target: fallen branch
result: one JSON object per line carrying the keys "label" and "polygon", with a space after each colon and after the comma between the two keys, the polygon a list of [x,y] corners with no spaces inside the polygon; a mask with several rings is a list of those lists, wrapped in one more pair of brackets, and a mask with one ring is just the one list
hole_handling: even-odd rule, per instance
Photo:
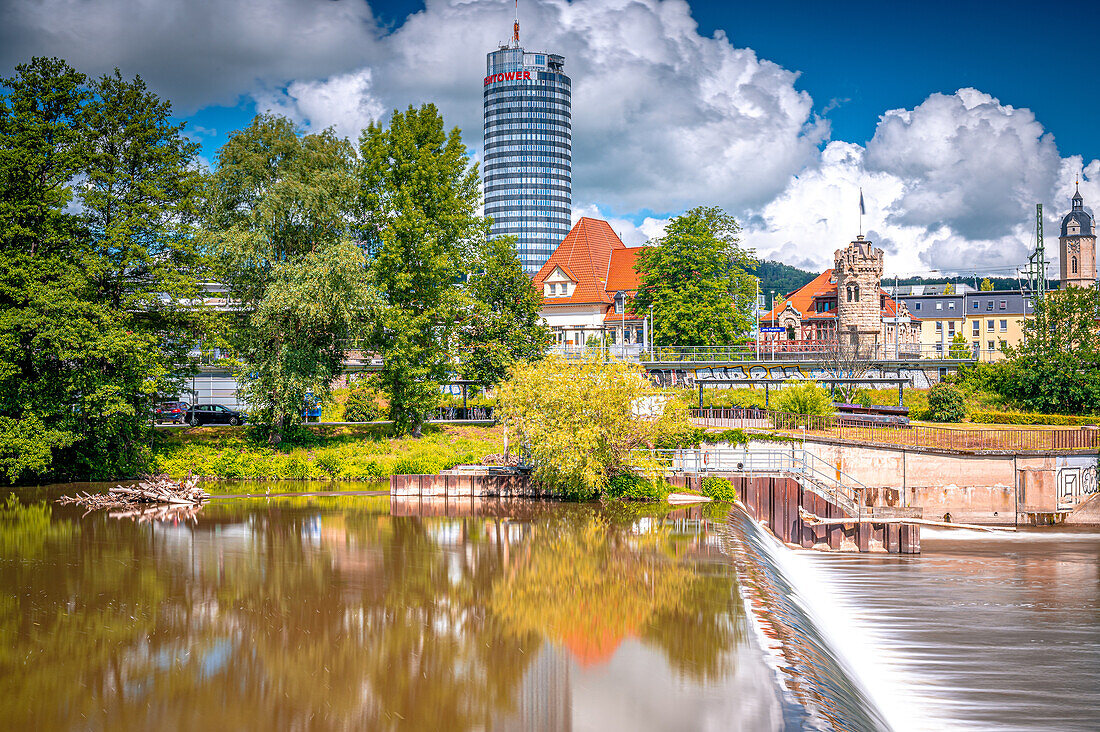
{"label": "fallen branch", "polygon": [[[56,500],[61,504],[75,504],[85,507],[90,511],[100,509],[114,510],[116,517],[134,517],[138,514],[161,520],[161,514],[155,509],[197,509],[210,495],[198,487],[198,478],[193,478],[181,483],[162,475],[148,477],[133,487],[117,486],[109,489],[106,494],[77,493],[73,496],[62,496]],[[164,518],[170,518],[165,512]]]}
{"label": "fallen branch", "polygon": [[882,524],[908,524],[932,526],[946,528],[975,530],[992,533],[1000,531],[1015,531],[1015,527],[991,527],[978,525],[938,521],[909,517],[887,518],[883,517],[849,518],[826,519],[809,512],[799,506],[799,515],[803,522],[810,525],[840,525],[861,523]]}

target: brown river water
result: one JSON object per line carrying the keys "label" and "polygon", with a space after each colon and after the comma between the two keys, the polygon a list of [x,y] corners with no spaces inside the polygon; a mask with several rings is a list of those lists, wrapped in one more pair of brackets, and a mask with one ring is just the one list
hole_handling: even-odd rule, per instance
{"label": "brown river water", "polygon": [[[23,489],[0,515],[0,728],[25,729],[781,730],[786,729],[1100,729],[1100,534],[1059,532],[995,539],[926,533],[920,557],[824,556],[781,548],[742,516],[724,511],[517,501],[426,507],[417,515],[392,515],[388,497],[367,494],[379,485],[341,486],[359,494],[215,498],[192,517],[143,522],[44,502],[69,489]],[[302,491],[299,484],[231,487],[237,493]]]}

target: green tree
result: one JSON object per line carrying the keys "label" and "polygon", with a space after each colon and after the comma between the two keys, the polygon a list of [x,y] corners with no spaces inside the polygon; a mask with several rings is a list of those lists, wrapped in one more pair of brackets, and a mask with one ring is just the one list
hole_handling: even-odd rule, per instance
{"label": "green tree", "polygon": [[968,344],[965,336],[961,333],[955,333],[949,346],[948,356],[952,359],[969,359],[973,357],[973,352]]}
{"label": "green tree", "polygon": [[994,283],[988,278],[984,278],[981,282],[980,287],[980,291],[994,291]]}
{"label": "green tree", "polygon": [[1100,304],[1096,288],[1071,287],[1052,292],[1036,302],[1033,316],[1024,320],[1023,338],[1018,346],[1005,345],[1003,349],[1008,358],[991,370],[988,381],[999,394],[1031,411],[1050,413],[1100,414]]}
{"label": "green tree", "polygon": [[740,248],[737,236],[740,228],[736,221],[718,208],[698,207],[670,220],[663,236],[639,254],[636,265],[641,281],[637,296],[631,302],[631,312],[637,315],[647,314],[653,308],[653,340],[659,346],[698,346],[736,343],[753,329],[755,282],[745,271],[757,263],[750,251]]}
{"label": "green tree", "polygon": [[813,382],[792,380],[787,382],[778,392],[774,398],[776,411],[801,415],[818,416],[826,416],[832,414],[834,410],[830,396],[828,391]]}
{"label": "green tree", "polygon": [[458,333],[462,378],[495,385],[506,376],[508,367],[516,361],[535,360],[544,357],[551,340],[551,333],[541,317],[542,296],[524,271],[516,251],[514,237],[501,237],[487,241],[475,262],[467,289],[469,298],[464,321]]}
{"label": "green tree", "polygon": [[436,107],[430,104],[402,112],[394,111],[388,129],[374,122],[360,136],[360,202],[364,235],[373,253],[371,277],[385,301],[371,341],[384,360],[379,379],[390,400],[390,414],[399,433],[417,434],[438,403],[440,382],[446,379],[453,364],[450,351],[463,297],[455,282],[487,235],[487,220],[476,215],[480,199],[477,165],[469,164],[458,128],[447,133]]}
{"label": "green tree", "polygon": [[145,463],[150,408],[158,393],[172,389],[173,376],[186,370],[185,355],[195,340],[192,318],[178,306],[180,298],[191,291],[196,270],[191,212],[199,176],[193,170],[197,147],[183,138],[181,126],[170,123],[171,106],[146,91],[140,78],[128,83],[117,74],[91,82],[58,59],[35,58],[2,83],[7,90],[0,108],[0,403],[0,469],[9,479],[102,478],[135,473]]}
{"label": "green tree", "polygon": [[289,119],[261,114],[247,128],[234,134],[220,150],[211,193],[209,238],[223,278],[242,314],[228,333],[240,360],[238,378],[247,400],[254,406],[253,420],[269,429],[269,442],[278,444],[288,426],[299,421],[307,392],[322,400],[329,394],[332,380],[340,373],[349,340],[356,337],[371,308],[372,298],[367,279],[367,262],[362,248],[350,240],[356,188],[354,148],[331,131],[301,136]]}
{"label": "green tree", "polygon": [[654,393],[642,366],[615,360],[604,361],[597,358],[569,361],[557,356],[550,356],[538,362],[515,364],[510,379],[499,386],[497,407],[505,423],[531,455],[537,480],[570,496],[584,498],[605,492],[611,477],[633,472],[638,462],[631,453],[634,448],[656,444],[669,434],[685,434],[690,431],[685,404]]}

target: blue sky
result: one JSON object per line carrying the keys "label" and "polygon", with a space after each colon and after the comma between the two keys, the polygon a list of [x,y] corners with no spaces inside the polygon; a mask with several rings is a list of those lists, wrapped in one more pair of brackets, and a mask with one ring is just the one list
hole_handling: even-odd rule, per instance
{"label": "blue sky", "polygon": [[[675,0],[528,0],[519,7],[525,45],[564,53],[574,82],[574,214],[606,217],[631,245],[660,232],[665,220],[695,204],[721,205],[745,224],[744,241],[763,255],[807,267],[823,267],[859,227],[854,207],[861,186],[869,203],[863,229],[887,252],[888,271],[1004,272],[1026,260],[1035,201],[1047,204],[1048,231],[1054,228],[1079,175],[1087,204],[1100,200],[1100,105],[1093,37],[1100,24],[1100,3],[1080,3],[1077,12],[1017,3],[687,3]],[[34,54],[59,55],[89,74],[119,66],[125,75],[139,74],[172,102],[211,161],[224,138],[264,108],[293,117],[307,130],[331,125],[347,136],[396,107],[433,101],[478,156],[484,53],[510,34],[510,0],[395,2],[284,0],[101,0],[95,3],[43,0],[0,3],[0,66],[6,69]]]}

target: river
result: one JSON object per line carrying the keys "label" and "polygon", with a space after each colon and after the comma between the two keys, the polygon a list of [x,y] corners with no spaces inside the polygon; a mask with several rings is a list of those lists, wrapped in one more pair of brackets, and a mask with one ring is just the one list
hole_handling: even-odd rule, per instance
{"label": "river", "polygon": [[1099,729],[1097,600],[1100,535],[1055,533],[990,540],[925,534],[920,557],[829,556],[785,550],[750,526],[714,510],[520,501],[427,507],[417,516],[392,516],[387,496],[218,497],[191,518],[146,523],[47,503],[59,489],[30,489],[0,512],[0,726],[21,729],[218,728],[588,730],[955,728]]}

